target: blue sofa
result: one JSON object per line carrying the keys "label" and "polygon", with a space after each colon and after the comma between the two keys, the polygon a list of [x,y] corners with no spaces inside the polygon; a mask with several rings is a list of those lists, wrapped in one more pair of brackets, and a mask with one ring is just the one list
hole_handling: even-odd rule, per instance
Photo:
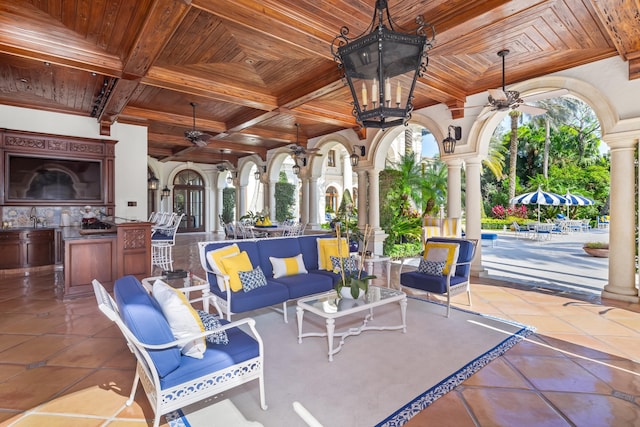
{"label": "blue sofa", "polygon": [[[261,239],[198,242],[201,265],[207,274],[207,278],[212,293],[216,295],[218,304],[229,320],[232,314],[249,311],[274,305],[282,304],[285,322],[287,322],[286,306],[288,300],[295,299],[317,293],[328,291],[332,289],[340,276],[330,271],[318,269],[318,239],[335,237],[329,234]],[[259,265],[267,279],[267,285],[248,292],[239,291],[235,293],[228,288],[222,292],[217,283],[217,278],[210,265],[206,255],[210,251],[236,243],[241,251],[246,251],[254,268]],[[273,269],[269,257],[284,258],[293,257],[302,253],[304,265],[309,274],[301,274],[273,279]]]}
{"label": "blue sofa", "polygon": [[[120,328],[137,360],[137,368],[131,393],[126,405],[132,405],[138,382],[142,384],[155,415],[154,426],[158,426],[160,416],[176,410],[252,380],[259,380],[260,402],[262,408],[266,410],[263,369],[263,343],[255,327],[255,320],[250,318],[231,323],[221,318],[220,328],[177,341],[157,301],[134,276],[126,276],[116,280],[114,286],[114,300],[97,280],[92,281],[99,309]],[[207,342],[202,359],[182,355],[178,344],[188,340],[225,330],[228,337],[228,344],[215,344]],[[239,326],[246,327],[246,333]]]}

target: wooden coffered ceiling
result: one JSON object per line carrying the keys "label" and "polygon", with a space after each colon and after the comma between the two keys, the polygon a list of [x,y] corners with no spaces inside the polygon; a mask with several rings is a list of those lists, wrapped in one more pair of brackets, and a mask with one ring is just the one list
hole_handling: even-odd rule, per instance
{"label": "wooden coffered ceiling", "polygon": [[[344,85],[330,51],[331,42],[344,24],[355,34],[361,34],[371,21],[376,0],[257,0],[16,0],[0,2],[0,103],[96,118],[105,136],[115,121],[147,126],[149,155],[162,161],[171,160],[218,164],[224,149],[224,159],[236,163],[238,158],[257,152],[264,160],[267,151],[296,141],[296,123],[300,124],[299,142],[305,144],[307,139],[358,126],[352,115],[348,88]],[[463,106],[467,96],[501,86],[501,64],[497,51],[508,48],[507,85],[617,55],[629,62],[629,79],[640,78],[640,10],[636,0],[432,0],[388,0],[392,18],[409,29],[418,13],[436,27],[436,43],[429,55],[428,71],[416,86],[414,106],[418,109],[444,102],[449,108]],[[196,147],[184,138],[184,131],[192,128],[192,102],[196,103],[196,128],[213,136],[206,147]],[[452,117],[460,117],[464,110],[455,110]]]}

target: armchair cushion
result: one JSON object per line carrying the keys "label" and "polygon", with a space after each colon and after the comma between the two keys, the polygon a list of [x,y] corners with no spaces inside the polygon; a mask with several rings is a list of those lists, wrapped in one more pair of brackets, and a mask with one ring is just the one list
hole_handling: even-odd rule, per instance
{"label": "armchair cushion", "polygon": [[[190,304],[182,292],[159,280],[156,280],[153,285],[152,292],[153,297],[157,300],[168,322],[175,339],[181,339],[204,332],[205,328],[198,314]],[[180,349],[184,355],[200,359],[203,357],[206,347],[205,340],[201,337],[182,345]]]}
{"label": "armchair cushion", "polygon": [[[417,289],[432,293],[443,294],[447,293],[447,276],[438,276],[421,273],[417,271],[405,272],[401,273],[401,282],[402,286],[409,287],[413,289]],[[461,283],[468,282],[467,278],[456,276],[451,276],[450,283],[451,287]]]}
{"label": "armchair cushion", "polygon": [[[222,325],[221,321],[216,315],[206,312],[202,310],[196,310],[199,316],[206,331],[212,331],[221,327]],[[226,330],[222,330],[214,333],[205,337],[206,341],[213,344],[221,344],[225,345],[229,343],[228,336]]]}

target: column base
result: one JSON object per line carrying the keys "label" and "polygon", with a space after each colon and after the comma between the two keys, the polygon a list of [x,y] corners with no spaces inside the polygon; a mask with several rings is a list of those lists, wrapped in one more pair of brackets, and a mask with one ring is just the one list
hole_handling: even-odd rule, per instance
{"label": "column base", "polygon": [[635,295],[628,295],[612,292],[605,289],[609,287],[607,284],[601,294],[601,298],[606,299],[610,299],[627,302],[634,303],[640,303],[640,298],[637,294]]}

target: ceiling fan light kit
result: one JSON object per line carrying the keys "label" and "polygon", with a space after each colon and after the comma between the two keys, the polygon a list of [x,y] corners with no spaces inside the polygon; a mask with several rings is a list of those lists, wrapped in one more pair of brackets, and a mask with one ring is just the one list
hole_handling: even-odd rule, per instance
{"label": "ceiling fan light kit", "polygon": [[191,130],[185,131],[185,138],[195,145],[200,146],[206,146],[208,143],[208,141],[212,136],[196,129],[196,111],[195,111],[197,104],[193,102],[189,102],[192,107],[193,121],[193,126]]}
{"label": "ceiling fan light kit", "polygon": [[435,27],[425,22],[422,16],[417,16],[415,34],[397,32],[394,27],[397,26],[391,17],[386,0],[377,0],[372,21],[364,33],[353,39],[348,37],[349,27],[343,26],[340,30],[340,34],[335,37],[330,50],[350,89],[353,100],[353,114],[361,127],[380,128],[384,129],[408,123],[413,109],[413,93],[417,78],[423,76],[426,71],[428,60],[427,50],[431,48],[435,40]]}

